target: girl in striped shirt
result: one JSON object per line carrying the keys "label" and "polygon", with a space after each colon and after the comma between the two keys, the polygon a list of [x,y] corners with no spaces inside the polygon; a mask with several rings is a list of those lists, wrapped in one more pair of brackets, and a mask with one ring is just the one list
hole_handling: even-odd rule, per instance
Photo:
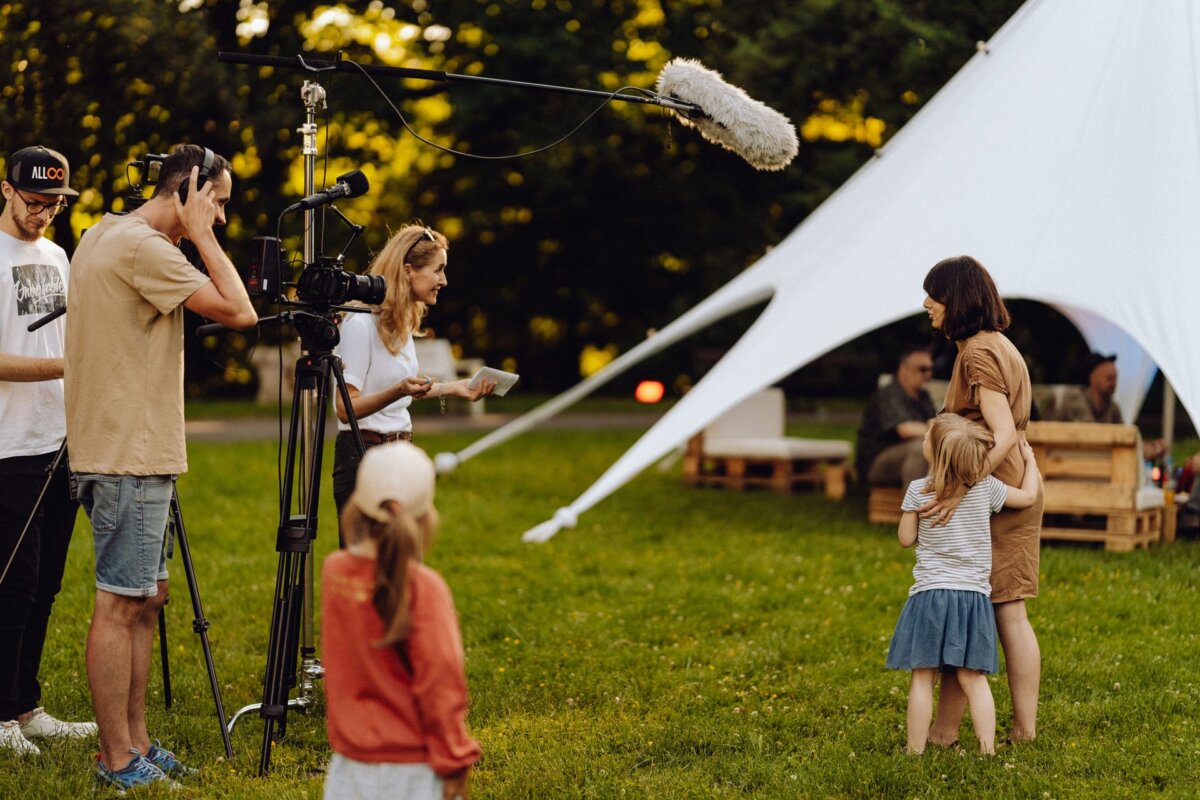
{"label": "girl in striped shirt", "polygon": [[[1008,486],[990,475],[979,480],[994,440],[989,430],[956,414],[943,413],[933,419],[924,441],[924,455],[931,466],[929,476],[910,483],[903,504],[897,538],[905,548],[917,544],[914,582],[897,624],[887,656],[887,668],[912,670],[907,713],[907,753],[920,755],[925,749],[933,706],[933,688],[939,672],[955,672],[967,697],[974,728],[983,754],[995,753],[995,707],[986,675],[998,670],[997,635],[990,599],[991,546],[989,517],[1003,508],[1027,508],[1035,502],[1040,481],[1032,450],[1023,439],[1020,445],[1026,468],[1021,487]],[[963,486],[969,487],[955,513],[945,524],[935,527],[933,519],[919,518],[917,510],[928,502],[932,492],[939,500],[953,495]]]}

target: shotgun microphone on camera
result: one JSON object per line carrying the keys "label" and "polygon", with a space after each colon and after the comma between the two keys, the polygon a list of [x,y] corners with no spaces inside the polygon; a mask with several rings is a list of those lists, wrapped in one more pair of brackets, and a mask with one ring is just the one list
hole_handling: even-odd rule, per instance
{"label": "shotgun microphone on camera", "polygon": [[366,176],[359,170],[355,170],[337,177],[335,184],[306,197],[285,209],[284,214],[306,209],[314,209],[328,204],[342,198],[356,197],[365,194],[369,188],[369,182]]}
{"label": "shotgun microphone on camera", "polygon": [[750,97],[741,89],[724,81],[720,74],[691,59],[675,58],[666,65],[657,79],[656,88],[664,100],[672,98],[699,108],[699,113],[673,109],[683,126],[696,128],[702,137],[737,154],[759,170],[781,170],[789,164],[798,152],[798,141],[795,128],[787,117]]}

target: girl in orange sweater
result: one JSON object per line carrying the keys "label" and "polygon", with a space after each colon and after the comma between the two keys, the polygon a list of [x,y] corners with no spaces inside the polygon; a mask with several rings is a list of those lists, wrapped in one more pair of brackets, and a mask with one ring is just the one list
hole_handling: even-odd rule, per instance
{"label": "girl in orange sweater", "polygon": [[435,470],[426,453],[405,441],[368,449],[359,468],[356,487],[342,515],[349,546],[325,559],[322,572],[323,656],[328,707],[327,725],[333,756],[324,786],[326,799],[386,797],[451,800],[467,797],[467,775],[480,756],[479,745],[467,733],[465,720],[468,704],[463,647],[451,594],[442,577],[421,562],[436,531],[439,519],[433,504]]}

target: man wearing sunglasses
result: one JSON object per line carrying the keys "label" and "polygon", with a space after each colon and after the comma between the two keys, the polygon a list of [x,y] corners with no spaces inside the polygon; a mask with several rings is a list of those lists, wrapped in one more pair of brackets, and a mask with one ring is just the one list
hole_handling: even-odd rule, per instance
{"label": "man wearing sunglasses", "polygon": [[860,480],[864,478],[871,486],[904,486],[928,474],[928,465],[923,457],[922,446],[929,419],[936,415],[932,400],[925,387],[932,378],[933,361],[927,348],[912,346],[903,350],[893,381],[877,390],[868,402],[858,434],[857,455],[857,468]]}
{"label": "man wearing sunglasses", "polygon": [[[58,721],[43,710],[38,673],[52,606],[61,584],[77,507],[69,493],[66,460],[62,460],[47,485],[48,471],[65,437],[63,381],[64,320],[60,318],[31,333],[27,325],[65,305],[69,262],[63,249],[43,236],[51,221],[66,207],[67,197],[78,195],[69,186],[69,164],[61,154],[44,147],[28,147],[10,155],[1,189],[5,205],[0,218],[0,431],[0,636],[0,749],[29,756],[40,752],[31,739],[94,735],[96,724]],[[39,514],[29,520],[36,505]]]}

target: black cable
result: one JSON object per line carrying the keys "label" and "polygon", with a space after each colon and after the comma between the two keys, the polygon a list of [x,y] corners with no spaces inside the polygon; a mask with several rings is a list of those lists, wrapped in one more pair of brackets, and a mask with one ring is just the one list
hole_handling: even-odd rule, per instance
{"label": "black cable", "polygon": [[481,160],[496,161],[523,158],[544,152],[564,142],[575,134],[605,107],[615,99],[619,99],[618,95],[628,90],[649,97],[657,96],[652,92],[635,86],[624,86],[610,93],[601,103],[578,124],[562,137],[548,144],[528,152],[505,155],[480,155],[456,150],[425,139],[412,128],[403,114],[370,74],[359,63],[347,60],[342,62],[356,67],[372,84],[392,109],[409,133],[418,140],[437,149],[459,156]]}

